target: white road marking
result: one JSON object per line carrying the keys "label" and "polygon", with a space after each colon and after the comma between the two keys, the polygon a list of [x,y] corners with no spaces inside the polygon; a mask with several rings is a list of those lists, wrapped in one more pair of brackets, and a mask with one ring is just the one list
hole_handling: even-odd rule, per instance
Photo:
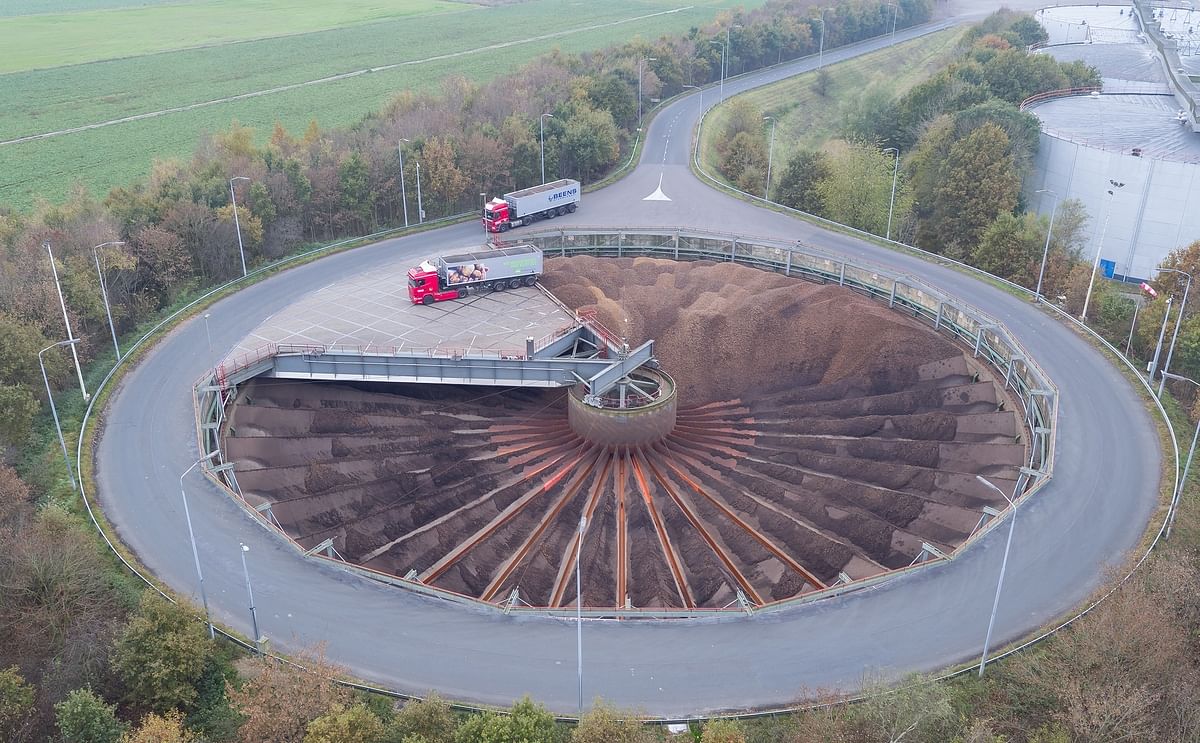
{"label": "white road marking", "polygon": [[662,180],[663,176],[660,172],[660,177],[658,186],[654,192],[648,196],[643,198],[644,201],[671,201],[671,199],[662,192]]}

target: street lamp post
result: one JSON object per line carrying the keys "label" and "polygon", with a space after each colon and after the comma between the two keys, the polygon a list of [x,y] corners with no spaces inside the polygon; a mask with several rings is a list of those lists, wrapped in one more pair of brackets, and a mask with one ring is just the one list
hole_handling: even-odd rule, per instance
{"label": "street lamp post", "polygon": [[1125,352],[1126,357],[1128,357],[1131,349],[1132,340],[1136,326],[1137,317],[1140,309],[1141,304],[1140,299],[1133,299],[1135,309],[1127,342]]}
{"label": "street lamp post", "polygon": [[1113,188],[1107,191],[1110,197],[1106,208],[1104,224],[1098,240],[1090,279],[1080,320],[1086,322],[1086,315],[1094,285],[1095,278],[1099,264],[1101,252],[1111,212],[1111,206],[1117,190],[1126,184],[1110,179],[1109,183]]}
{"label": "street lamp post", "polygon": [[203,318],[205,327],[208,350],[211,358],[212,352],[212,347],[211,334],[209,324],[210,313],[204,313]]}
{"label": "street lamp post", "polygon": [[261,649],[260,642],[261,636],[258,628],[255,605],[250,578],[247,565],[246,555],[251,549],[243,543],[240,546],[240,553],[248,597],[254,635],[253,640],[256,649],[261,655]]}
{"label": "street lamp post", "polygon": [[641,126],[643,117],[642,100],[642,95],[644,68],[646,62],[657,61],[657,58],[644,58],[639,58],[638,73],[638,115],[637,119],[639,128]]}
{"label": "street lamp post", "polygon": [[419,224],[422,224],[425,214],[423,207],[422,200],[421,183],[420,174],[421,170],[419,161],[416,161],[415,164],[418,206],[418,214]]}
{"label": "street lamp post", "polygon": [[721,47],[721,56],[720,79],[719,96],[721,100],[724,100],[724,89],[726,49],[725,44],[718,40],[711,40],[711,43]]}
{"label": "street lamp post", "polygon": [[1046,236],[1042,260],[1035,292],[1034,303],[1041,297],[1041,291],[1044,274],[1048,258],[1048,251],[1051,239],[1053,226],[1058,203],[1058,193],[1049,189],[1039,189],[1034,193],[1049,193],[1053,195],[1054,199],[1050,221]]}
{"label": "street lamp post", "polygon": [[486,215],[487,196],[486,192],[480,192],[481,202],[481,220],[485,237],[485,245],[490,239],[490,235],[487,228]]}
{"label": "street lamp post", "polygon": [[1148,378],[1151,383],[1157,370],[1162,347],[1171,307],[1173,297],[1168,295],[1164,310],[1164,315],[1154,354],[1148,368]]}
{"label": "street lamp post", "polygon": [[[1017,513],[1017,506],[1013,499],[1006,494],[998,487],[982,476],[976,474],[976,479],[1002,496],[1009,504],[1012,510],[1009,517],[1010,521],[1010,526],[1006,542],[998,581],[981,657],[979,676],[983,676],[1002,589],[1010,550],[1014,532]],[[1018,475],[1013,494],[1014,498],[1020,485],[1021,475]]]}
{"label": "street lamp post", "polygon": [[[1200,436],[1200,422],[1199,420],[1191,443],[1183,472],[1173,496],[1168,522],[1164,537],[1169,540],[1175,516],[1182,493],[1185,486],[1197,444],[1197,440]],[[1190,378],[1164,371],[1162,376],[1182,381],[1186,381],[1200,388],[1200,383]]]}
{"label": "street lamp post", "polygon": [[819,20],[821,24],[821,33],[819,45],[819,59],[818,70],[823,69],[823,51],[825,36],[825,31],[826,23],[824,17],[825,14],[830,8],[823,8],[821,12]]}
{"label": "street lamp post", "polygon": [[582,639],[581,565],[582,543],[587,521],[586,515],[580,517],[578,531],[576,565],[576,581],[577,595],[576,599],[577,617],[577,657],[578,679],[578,713],[582,718],[583,710],[583,664]]}
{"label": "street lamp post", "polygon": [[771,182],[771,178],[773,155],[773,146],[776,122],[775,117],[769,116],[764,116],[763,121],[767,120],[771,121],[771,130],[769,144],[768,169],[766,175],[766,180],[764,192],[764,200],[769,201],[769,190]]}
{"label": "street lamp post", "polygon": [[405,138],[400,138],[397,147],[399,157],[400,175],[400,182],[402,194],[402,207],[404,215],[404,224],[405,228],[409,228],[409,221],[404,173],[403,150],[403,144],[410,141]]}
{"label": "street lamp post", "polygon": [[1190,274],[1177,269],[1162,268],[1160,271],[1172,272],[1186,276],[1187,280],[1183,297],[1178,312],[1176,325],[1174,330],[1166,359],[1163,366],[1163,376],[1160,380],[1160,384],[1158,388],[1158,397],[1161,398],[1165,382],[1165,375],[1169,370],[1174,348],[1185,311],[1192,278]]}
{"label": "street lamp post", "polygon": [[893,173],[893,181],[889,206],[889,212],[885,239],[890,240],[890,234],[893,218],[895,197],[898,178],[898,170],[899,148],[892,147],[884,149],[883,152],[894,151],[895,155]]}
{"label": "street lamp post", "polygon": [[181,498],[183,503],[185,518],[194,559],[194,564],[198,578],[200,591],[210,638],[215,640],[215,631],[209,611],[202,570],[198,556],[198,550],[191,521],[187,498],[183,485],[184,478],[197,466],[211,459],[220,452],[214,451],[197,460],[186,469],[179,477]]}
{"label": "street lamp post", "polygon": [[93,253],[94,257],[104,304],[116,355],[117,360],[120,360],[121,354],[116,333],[109,302],[104,274],[102,270],[98,255],[98,250],[108,246],[125,245],[124,241],[109,241],[93,247]]}
{"label": "street lamp post", "polygon": [[235,220],[235,227],[237,234],[239,246],[239,251],[244,278],[247,274],[247,271],[242,234],[240,228],[240,222],[236,197],[235,182],[239,180],[251,180],[247,177],[241,176],[234,176],[230,181],[231,202],[232,202]]}
{"label": "street lamp post", "polygon": [[894,40],[895,35],[898,17],[898,5],[894,3],[887,3],[887,5],[893,8],[893,21],[891,35]]}
{"label": "street lamp post", "polygon": [[730,36],[730,31],[734,28],[743,28],[742,24],[732,24],[725,29],[725,48],[730,52],[723,61],[724,72],[723,76],[728,76],[729,57],[731,57],[731,52],[732,50]]}
{"label": "street lamp post", "polygon": [[[47,250],[63,317],[68,340],[74,338],[70,324],[64,297],[58,275],[55,261],[49,240],[42,244]],[[89,395],[86,389],[76,348],[75,342],[70,345],[82,396],[85,402],[89,400]]]}
{"label": "street lamp post", "polygon": [[69,345],[73,346],[78,343],[79,339],[68,339],[51,345],[38,352],[39,362],[53,419],[63,455],[70,484],[73,492],[76,487],[68,452],[58,416],[44,363],[43,353],[58,346]]}
{"label": "street lamp post", "polygon": [[[540,151],[541,173],[541,183],[546,183],[545,170],[544,147],[544,121],[546,117],[554,118],[553,114],[549,113],[542,113],[539,118],[539,133]],[[640,78],[639,80],[639,107],[640,105]],[[639,110],[639,124],[640,122],[640,108]]]}

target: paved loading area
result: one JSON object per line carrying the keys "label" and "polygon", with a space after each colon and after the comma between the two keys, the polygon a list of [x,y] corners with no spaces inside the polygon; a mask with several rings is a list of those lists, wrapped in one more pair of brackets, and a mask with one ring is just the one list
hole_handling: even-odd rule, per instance
{"label": "paved loading area", "polygon": [[574,315],[539,287],[473,294],[464,299],[440,302],[427,306],[411,304],[407,289],[408,260],[381,270],[376,270],[327,285],[270,317],[245,337],[227,354],[222,363],[235,363],[244,357],[261,355],[266,348],[282,345],[317,346],[380,353],[431,351],[443,355],[453,353],[511,355],[524,354],[526,338],[543,339],[576,325]]}

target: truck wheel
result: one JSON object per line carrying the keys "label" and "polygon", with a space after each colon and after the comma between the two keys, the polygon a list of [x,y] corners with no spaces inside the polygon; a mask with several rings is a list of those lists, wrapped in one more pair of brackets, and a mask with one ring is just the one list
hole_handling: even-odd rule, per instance
{"label": "truck wheel", "polygon": [[553,219],[556,215],[556,210],[552,208],[544,213],[546,219]]}
{"label": "truck wheel", "polygon": [[558,207],[557,212],[559,216],[561,216],[567,213],[567,207],[565,206],[560,206],[562,207]]}
{"label": "truck wheel", "polygon": [[528,287],[534,286],[537,281],[537,275],[529,275],[524,278],[524,285]]}
{"label": "truck wheel", "polygon": [[510,229],[510,225],[507,223],[502,223],[499,229],[500,232],[506,232]]}
{"label": "truck wheel", "polygon": [[468,290],[464,288],[458,290],[458,298],[461,299],[468,297]]}
{"label": "truck wheel", "polygon": [[577,204],[573,203],[569,205],[568,204],[567,209],[569,213],[573,213],[575,212],[577,208]]}
{"label": "truck wheel", "polygon": [[492,290],[496,292],[502,291],[507,287],[503,281],[496,281],[492,286]]}
{"label": "truck wheel", "polygon": [[512,278],[508,283],[509,288],[516,289],[521,286],[521,278]]}
{"label": "truck wheel", "polygon": [[433,296],[427,293],[422,299],[422,303],[427,306],[433,304],[435,300]]}

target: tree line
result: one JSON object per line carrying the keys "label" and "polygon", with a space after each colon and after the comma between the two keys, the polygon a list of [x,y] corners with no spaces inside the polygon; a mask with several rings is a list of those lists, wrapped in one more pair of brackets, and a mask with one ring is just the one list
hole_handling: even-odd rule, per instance
{"label": "tree line", "polygon": [[[1039,120],[1018,108],[1022,100],[1038,92],[1100,84],[1097,71],[1080,62],[1061,63],[1047,55],[1029,53],[1028,47],[1046,39],[1045,31],[1029,16],[1001,9],[966,33],[957,60],[897,98],[869,89],[843,122],[840,138],[821,150],[798,150],[782,167],[772,191],[777,202],[881,236],[887,236],[975,266],[1032,289],[1039,278],[1047,221],[1027,211],[1020,187],[1031,170],[1038,145]],[[763,193],[769,146],[762,123],[764,113],[744,99],[734,99],[717,153],[720,173],[744,191]],[[1044,293],[1057,294],[1065,288],[1071,266],[1077,262],[1087,216],[1077,200],[1060,204],[1043,283]]]}

